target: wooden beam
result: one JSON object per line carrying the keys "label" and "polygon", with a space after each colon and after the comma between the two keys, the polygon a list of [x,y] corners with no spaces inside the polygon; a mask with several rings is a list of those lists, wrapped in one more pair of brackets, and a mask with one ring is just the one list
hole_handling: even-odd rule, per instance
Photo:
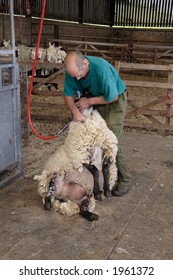
{"label": "wooden beam", "polygon": [[173,64],[165,65],[149,64],[145,64],[139,63],[141,64],[136,63],[132,63],[120,62],[119,60],[118,64],[120,65],[118,65],[120,70],[123,69],[128,69],[145,70],[151,70],[155,71],[153,70],[160,71],[173,71]]}
{"label": "wooden beam", "polygon": [[56,78],[57,78],[58,75],[62,73],[64,73],[64,68],[59,69],[56,73],[54,73],[48,77],[44,79],[35,85],[33,86],[33,90],[37,89],[38,88],[42,85],[44,85],[44,84],[49,82]]}
{"label": "wooden beam", "polygon": [[133,47],[134,48],[138,48],[147,49],[151,49],[156,50],[154,49],[161,50],[173,50],[173,46],[169,45],[171,46],[159,45],[153,45],[149,44],[151,45],[147,44],[146,45],[142,44],[135,44],[134,42]]}
{"label": "wooden beam", "polygon": [[[52,69],[53,68],[59,68],[59,69],[63,68],[64,64],[62,63],[52,63],[44,61],[45,62],[39,62],[41,61],[37,60],[37,64],[36,67],[37,69],[42,68]],[[19,64],[20,66],[25,68],[26,66],[30,69],[32,69],[33,65],[33,62],[32,61],[28,61],[26,62],[19,62]]]}
{"label": "wooden beam", "polygon": [[129,94],[128,97],[128,101],[132,100],[133,101],[137,101],[141,102],[140,101],[149,102],[156,101],[156,99],[158,103],[161,103],[163,99],[163,96],[158,97],[158,98],[154,96],[135,96],[131,94]]}
{"label": "wooden beam", "polygon": [[167,83],[163,83],[151,82],[135,81],[127,80],[123,80],[124,82],[127,86],[136,87],[157,88],[169,89],[173,89],[173,84]]}
{"label": "wooden beam", "polygon": [[95,48],[94,50],[94,45],[93,47],[92,45],[93,49],[90,49],[86,48],[88,49],[84,48],[76,47],[72,48],[68,48],[68,50],[80,50],[81,52],[85,52],[100,53],[106,53],[110,54],[111,52],[112,51],[104,50],[97,49]]}
{"label": "wooden beam", "polygon": [[104,46],[109,46],[113,47],[114,46],[118,48],[118,47],[122,48],[123,47],[128,47],[128,44],[119,44],[99,42],[89,41],[72,40],[62,39],[55,39],[52,41],[57,42],[58,42],[70,44],[85,44],[89,45]]}
{"label": "wooden beam", "polygon": [[158,104],[162,101],[161,100],[159,97],[158,99],[154,100],[147,104],[140,107],[136,107],[138,106],[134,104],[133,103],[131,100],[129,104],[133,106],[132,107],[135,109],[133,110],[129,112],[128,112],[126,116],[130,118],[131,117],[139,113],[140,113],[140,109],[142,114],[142,111]]}
{"label": "wooden beam", "polygon": [[[132,112],[135,114],[133,114],[134,116],[139,115],[145,115],[160,116],[165,117],[165,112],[162,110],[158,110],[150,109],[146,110],[148,109],[140,109]],[[131,113],[131,110],[129,109],[127,109],[127,112],[126,117],[130,118],[129,117],[129,115],[127,114]],[[131,115],[130,117],[132,117]]]}
{"label": "wooden beam", "polygon": [[154,130],[160,130],[169,131],[173,131],[173,126],[167,125],[155,125],[147,123],[141,123],[137,122],[125,121],[125,127],[141,128],[145,129]]}
{"label": "wooden beam", "polygon": [[58,91],[54,91],[44,90],[34,90],[33,89],[32,94],[43,96],[51,96],[62,97],[62,93]]}

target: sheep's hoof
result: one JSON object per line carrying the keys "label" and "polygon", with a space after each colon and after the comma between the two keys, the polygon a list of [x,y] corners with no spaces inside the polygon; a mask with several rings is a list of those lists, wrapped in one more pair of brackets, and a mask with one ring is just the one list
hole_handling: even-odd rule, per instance
{"label": "sheep's hoof", "polygon": [[94,194],[95,201],[96,200],[102,201],[102,197],[101,193],[97,194]]}
{"label": "sheep's hoof", "polygon": [[91,214],[88,221],[92,221],[100,219],[99,218],[99,216],[97,214],[93,213],[91,213]]}
{"label": "sheep's hoof", "polygon": [[83,211],[81,210],[79,214],[88,221],[92,222],[92,221],[100,219],[98,218],[100,217],[96,214],[88,211]]}
{"label": "sheep's hoof", "polygon": [[44,208],[46,211],[50,211],[52,207],[51,200],[51,198],[50,197],[46,197],[45,200]]}
{"label": "sheep's hoof", "polygon": [[111,194],[110,190],[105,190],[104,193],[105,198],[106,197],[110,197],[111,195]]}

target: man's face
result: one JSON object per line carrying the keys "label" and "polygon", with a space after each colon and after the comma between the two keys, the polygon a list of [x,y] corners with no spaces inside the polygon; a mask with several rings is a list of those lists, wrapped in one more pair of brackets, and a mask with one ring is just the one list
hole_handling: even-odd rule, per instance
{"label": "man's face", "polygon": [[84,60],[79,70],[77,66],[76,65],[76,64],[73,63],[68,66],[66,70],[67,70],[67,71],[70,75],[70,76],[74,77],[78,80],[80,80],[80,79],[85,77],[87,75],[88,71],[87,65],[86,64]]}
{"label": "man's face", "polygon": [[85,73],[84,68],[83,68],[79,70],[76,66],[76,69],[74,69],[72,75],[71,76],[76,78],[77,80],[81,80],[80,79],[85,77]]}

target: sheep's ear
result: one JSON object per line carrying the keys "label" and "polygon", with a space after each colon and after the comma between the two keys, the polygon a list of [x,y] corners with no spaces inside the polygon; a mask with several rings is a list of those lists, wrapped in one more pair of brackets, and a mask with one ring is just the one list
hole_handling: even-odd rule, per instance
{"label": "sheep's ear", "polygon": [[51,46],[51,42],[49,42],[49,46]]}

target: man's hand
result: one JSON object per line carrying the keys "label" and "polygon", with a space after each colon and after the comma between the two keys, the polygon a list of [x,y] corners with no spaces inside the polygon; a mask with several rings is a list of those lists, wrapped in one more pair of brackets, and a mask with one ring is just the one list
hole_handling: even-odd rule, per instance
{"label": "man's hand", "polygon": [[83,115],[80,111],[76,105],[76,103],[74,101],[73,97],[69,96],[64,96],[65,103],[68,107],[70,110],[72,114],[73,121],[78,122],[84,122],[85,120],[85,119]]}
{"label": "man's hand", "polygon": [[76,105],[77,107],[80,111],[81,112],[82,112],[90,106],[89,102],[89,98],[82,97],[82,99],[81,97],[77,103],[76,101]]}
{"label": "man's hand", "polygon": [[75,114],[73,114],[73,121],[78,122],[84,122],[85,120],[84,116],[83,115],[79,110],[76,110]]}

